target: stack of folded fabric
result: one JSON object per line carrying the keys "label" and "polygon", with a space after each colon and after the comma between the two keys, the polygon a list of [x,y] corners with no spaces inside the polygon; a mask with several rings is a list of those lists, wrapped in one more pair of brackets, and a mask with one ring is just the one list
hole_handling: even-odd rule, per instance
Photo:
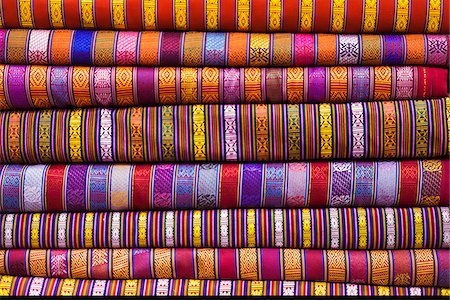
{"label": "stack of folded fabric", "polygon": [[0,295],[19,296],[104,296],[200,296],[405,295],[450,296],[450,101],[448,97],[449,35],[450,2],[443,0],[0,0]]}

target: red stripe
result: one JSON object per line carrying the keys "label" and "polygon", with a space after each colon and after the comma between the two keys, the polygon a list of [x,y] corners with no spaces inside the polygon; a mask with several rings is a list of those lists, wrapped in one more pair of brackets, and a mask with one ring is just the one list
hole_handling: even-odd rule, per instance
{"label": "red stripe", "polygon": [[194,257],[194,253],[195,249],[191,248],[180,248],[173,252],[175,252],[174,263],[177,278],[195,278],[194,269],[194,262],[195,258]]}
{"label": "red stripe", "polygon": [[18,8],[17,0],[2,0],[2,6],[4,22],[4,28],[11,28],[9,29],[18,28],[20,25],[19,20],[20,20]]}
{"label": "red stripe", "polygon": [[346,1],[346,6],[347,4],[346,10],[345,10],[347,14],[345,17],[345,32],[348,33],[358,33],[362,31],[363,25],[363,0],[359,0],[361,1]]}
{"label": "red stripe", "polygon": [[282,30],[285,32],[296,32],[298,31],[299,19],[298,12],[299,14],[299,1],[295,0],[284,0],[283,5],[283,19]]}
{"label": "red stripe", "polygon": [[443,205],[447,206],[450,205],[450,159],[445,159],[443,160],[442,161],[442,178],[440,194],[441,198],[441,201],[439,205]]}
{"label": "red stripe", "polygon": [[4,260],[9,263],[9,270],[11,273],[11,275],[22,276],[27,276],[27,266],[29,266],[27,259],[27,255],[26,254],[27,250],[23,249],[14,249],[11,251],[9,251],[9,256]]}
{"label": "red stripe", "polygon": [[324,255],[323,251],[307,249],[304,250],[305,272],[305,279],[303,280],[310,281],[308,280],[315,281],[313,280],[321,281],[326,280],[323,268],[323,263]]}
{"label": "red stripe", "polygon": [[49,212],[54,212],[63,211],[64,206],[63,203],[62,194],[63,186],[65,165],[50,165],[47,171],[46,182],[46,195],[45,200],[47,207],[46,207]]}
{"label": "red stripe", "polygon": [[260,248],[260,254],[261,260],[259,264],[261,268],[261,277],[265,280],[282,280],[283,278],[281,272],[283,272],[283,266],[280,265],[280,251],[283,251],[278,248]]}
{"label": "red stripe", "polygon": [[400,177],[400,206],[415,206],[417,197],[418,189],[418,177],[419,167],[417,161],[402,161],[400,167],[401,172]]}
{"label": "red stripe", "polygon": [[236,10],[237,12],[236,5],[236,1],[234,0],[221,0],[220,3],[220,25],[219,27],[221,31],[234,31],[237,29],[236,26]]}
{"label": "red stripe", "polygon": [[443,1],[443,7],[441,12],[442,14],[442,25],[440,31],[440,33],[446,33],[448,34],[450,30],[450,1]]}
{"label": "red stripe", "polygon": [[426,18],[427,14],[427,0],[414,0],[414,2],[409,4],[411,5],[410,9],[409,24],[409,30],[407,31],[414,33],[423,33],[426,28],[427,22]]}
{"label": "red stripe", "polygon": [[141,30],[142,28],[142,10],[141,5],[142,1],[140,0],[130,0],[126,1],[126,26],[127,30]]}
{"label": "red stripe", "polygon": [[224,279],[233,279],[238,278],[236,270],[235,265],[236,260],[235,249],[227,248],[219,248],[218,251],[218,262],[219,270],[217,278]]}
{"label": "red stripe", "polygon": [[223,164],[221,171],[219,198],[219,207],[224,208],[231,208],[239,206],[238,195],[238,182],[239,178],[235,175],[239,174],[239,164]]}
{"label": "red stripe", "polygon": [[33,3],[34,24],[36,27],[45,28],[49,28],[51,27],[48,6],[48,1],[46,0],[34,0]]}
{"label": "red stripe", "polygon": [[330,26],[332,22],[331,17],[331,1],[327,1],[325,0],[323,1],[316,1],[314,2],[315,6],[313,10],[314,12],[314,24],[313,31],[316,32],[329,32]]}
{"label": "red stripe", "polygon": [[81,17],[80,19],[81,14],[78,3],[80,1],[64,1],[63,3],[64,19],[63,17],[64,23],[66,28],[80,28],[81,26]]}
{"label": "red stripe", "polygon": [[[433,85],[432,81],[428,81],[431,79],[430,77],[432,73],[432,69],[426,68],[419,66],[418,68],[417,66],[418,81],[417,79],[418,86],[417,93],[417,97],[425,98],[428,95],[432,85]],[[424,77],[424,73],[426,72],[427,80],[425,85]]]}
{"label": "red stripe", "polygon": [[111,29],[112,27],[112,22],[110,13],[111,9],[110,5],[110,1],[95,1],[95,5],[94,9],[95,13],[95,19],[96,25],[98,29]]}
{"label": "red stripe", "polygon": [[157,26],[158,30],[173,30],[173,6],[173,0],[166,0],[164,1],[157,1]]}
{"label": "red stripe", "polygon": [[311,185],[310,189],[309,202],[312,207],[324,207],[327,205],[328,193],[328,184],[329,170],[327,162],[317,162],[311,165],[311,180],[310,178]]}
{"label": "red stripe", "polygon": [[267,24],[268,16],[268,12],[267,1],[265,0],[254,0],[252,1],[251,2],[251,14],[250,18],[251,24],[251,30],[254,32],[266,32],[268,27],[268,22]]}
{"label": "red stripe", "polygon": [[393,30],[395,26],[394,21],[395,11],[395,7],[396,1],[388,0],[379,0],[379,4],[377,18],[377,26],[376,31],[379,33],[391,33]]}
{"label": "red stripe", "polygon": [[189,30],[197,30],[201,31],[205,29],[205,25],[204,6],[203,0],[189,0],[188,7],[189,11],[188,16],[189,14]]}
{"label": "red stripe", "polygon": [[151,208],[149,201],[149,197],[150,193],[149,189],[150,175],[152,169],[152,165],[141,165],[137,164],[134,169],[133,179],[132,202],[132,208],[136,210],[147,210]]}

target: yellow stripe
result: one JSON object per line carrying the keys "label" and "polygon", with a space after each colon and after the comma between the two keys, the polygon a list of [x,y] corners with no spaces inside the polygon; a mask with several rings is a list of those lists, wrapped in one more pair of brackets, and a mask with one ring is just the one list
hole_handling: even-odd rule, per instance
{"label": "yellow stripe", "polygon": [[364,18],[363,28],[363,32],[368,33],[373,32],[371,33],[375,32],[377,19],[378,1],[376,0],[365,0],[364,3],[364,13],[363,20]]}
{"label": "yellow stripe", "polygon": [[269,55],[270,43],[270,34],[261,34],[255,33],[251,35],[250,44],[250,66],[268,66],[270,59]]}
{"label": "yellow stripe", "polygon": [[72,296],[74,292],[74,288],[76,283],[75,280],[76,279],[63,279],[63,281],[60,293],[61,296]]}
{"label": "yellow stripe", "polygon": [[40,248],[39,239],[39,231],[41,215],[42,214],[36,213],[32,215],[31,234],[31,242],[32,248]]}
{"label": "yellow stripe", "polygon": [[94,214],[91,212],[85,214],[85,229],[84,234],[85,244],[85,248],[93,248],[93,240]]}
{"label": "yellow stripe", "polygon": [[175,26],[176,30],[181,30],[185,31],[188,30],[187,21],[187,1],[185,0],[175,0],[174,4],[175,18]]}
{"label": "yellow stripe", "polygon": [[200,247],[202,246],[201,235],[202,235],[201,228],[201,211],[199,210],[195,210],[193,216],[193,246],[196,247]]}
{"label": "yellow stripe", "polygon": [[144,25],[144,30],[155,30],[157,29],[156,22],[156,0],[143,0],[143,5]]}
{"label": "yellow stripe", "polygon": [[250,296],[264,296],[263,291],[264,293],[264,282],[262,281],[250,281],[250,286],[251,284],[250,291]]}
{"label": "yellow stripe", "polygon": [[137,294],[138,280],[136,279],[128,279],[130,280],[125,280],[125,287],[123,292],[123,296],[136,296]]}
{"label": "yellow stripe", "polygon": [[423,233],[424,235],[423,226],[423,219],[422,212],[421,208],[417,207],[413,207],[414,221],[414,247],[417,248],[423,248]]}
{"label": "yellow stripe", "polygon": [[13,281],[14,277],[6,275],[2,275],[0,281],[0,296],[10,296],[11,292],[11,285]]}
{"label": "yellow stripe", "polygon": [[408,28],[409,19],[409,0],[397,0],[395,25],[395,32],[397,32],[401,33],[406,32]]}
{"label": "yellow stripe", "polygon": [[332,148],[333,144],[332,140],[333,138],[332,129],[333,131],[332,125],[331,104],[320,104],[319,108],[320,118],[320,130],[321,148],[320,153],[321,151],[321,158],[332,158]]}
{"label": "yellow stripe", "polygon": [[237,20],[238,22],[237,27],[238,31],[248,31],[250,28],[250,4],[249,0],[238,0],[237,7]]}
{"label": "yellow stripe", "polygon": [[357,208],[358,220],[358,230],[359,248],[362,249],[366,249],[367,247],[367,229],[366,210],[363,208],[359,207]]}
{"label": "yellow stripe", "polygon": [[81,142],[82,132],[81,127],[82,109],[75,109],[70,111],[69,118],[69,150],[70,158],[71,162],[83,162],[82,155],[82,149],[81,145],[82,141]]}
{"label": "yellow stripe", "polygon": [[138,224],[138,243],[139,247],[144,247],[148,246],[146,240],[147,242],[147,223],[148,213],[146,212],[141,212],[139,213]]}
{"label": "yellow stripe", "polygon": [[20,21],[21,27],[26,28],[31,28],[33,27],[32,10],[31,4],[31,0],[20,0],[19,3]]}
{"label": "yellow stripe", "polygon": [[311,238],[311,221],[310,210],[308,209],[302,209],[302,216],[303,242],[303,248],[310,248],[311,246],[312,241]]}
{"label": "yellow stripe", "polygon": [[40,112],[39,123],[39,152],[40,160],[43,162],[47,162],[51,161],[51,155],[50,151],[51,143],[50,145],[51,138],[50,140],[51,122],[51,111],[49,110],[45,110]]}
{"label": "yellow stripe", "polygon": [[346,1],[344,0],[333,0],[332,9],[332,17],[331,32],[342,32],[344,31],[345,23],[345,5]]}
{"label": "yellow stripe", "polygon": [[277,31],[281,31],[281,23],[282,5],[281,0],[269,0],[269,31],[272,32]]}
{"label": "yellow stripe", "polygon": [[63,28],[64,26],[63,18],[64,18],[63,12],[62,1],[63,0],[50,0],[50,15],[51,23],[52,27],[57,28]]}
{"label": "yellow stripe", "polygon": [[441,13],[441,1],[439,0],[428,0],[429,5],[428,10],[428,15],[426,32],[429,33],[436,33],[439,31],[440,27],[442,14]]}
{"label": "yellow stripe", "polygon": [[256,245],[256,226],[255,209],[248,209],[247,212],[247,247],[255,247]]}
{"label": "yellow stripe", "polygon": [[192,105],[193,125],[193,130],[194,152],[194,160],[206,160],[206,139],[205,135],[206,131],[205,116],[205,106],[201,105]]}
{"label": "yellow stripe", "polygon": [[313,0],[302,0],[301,3],[301,8],[300,12],[301,12],[300,20],[301,24],[300,23],[301,32],[308,32],[312,31],[313,25]]}
{"label": "yellow stripe", "polygon": [[114,0],[112,1],[113,21],[113,25],[114,29],[125,29],[125,4],[123,0]]}
{"label": "yellow stripe", "polygon": [[428,127],[429,123],[428,116],[428,111],[427,106],[425,101],[415,101],[414,105],[416,116],[415,115],[416,129],[415,137],[416,143],[416,155],[419,157],[428,157],[428,142],[429,144],[428,133],[429,129]]}
{"label": "yellow stripe", "polygon": [[94,17],[93,0],[81,0],[80,7],[81,5],[81,17],[82,27],[85,28],[95,28]]}
{"label": "yellow stripe", "polygon": [[200,296],[200,289],[201,281],[196,279],[188,279],[187,290],[187,296]]}
{"label": "yellow stripe", "polygon": [[218,29],[218,21],[219,17],[218,12],[218,0],[206,0],[206,24],[207,30],[213,31],[217,31]]}

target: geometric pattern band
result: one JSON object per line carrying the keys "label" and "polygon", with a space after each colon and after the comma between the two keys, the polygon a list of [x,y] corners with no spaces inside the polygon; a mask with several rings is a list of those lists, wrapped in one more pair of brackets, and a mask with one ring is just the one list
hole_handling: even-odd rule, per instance
{"label": "geometric pattern band", "polygon": [[449,32],[449,2],[442,0],[375,1],[346,0],[338,1],[302,0],[223,0],[219,1],[203,0],[88,0],[3,0],[0,18],[0,27],[13,28],[89,28],[124,30],[168,30],[197,31],[201,30],[216,31],[289,32],[334,32],[338,33],[349,32],[388,33]]}
{"label": "geometric pattern band", "polygon": [[423,100],[310,104],[230,105],[191,105],[106,109],[41,110],[37,111],[0,111],[0,163],[92,162],[143,162],[238,161],[242,162],[345,158],[422,158],[443,156],[449,153],[450,98]]}
{"label": "geometric pattern band", "polygon": [[5,296],[153,296],[266,296],[401,296],[450,296],[450,289],[429,287],[410,287],[365,285],[348,283],[337,283],[306,281],[260,281],[238,280],[208,280],[186,279],[145,279],[109,280],[66,279],[39,277],[20,277],[4,275],[0,277],[0,295]]}
{"label": "geometric pattern band", "polygon": [[448,206],[450,194],[450,159],[436,160],[360,161],[343,161],[227,164],[223,163],[205,164],[127,164],[14,165],[0,165],[0,211],[6,213],[31,212],[156,210],[189,209],[284,207],[296,208],[301,207],[345,207],[354,206],[363,207],[372,206],[385,207]]}
{"label": "geometric pattern band", "polygon": [[276,247],[330,249],[408,249],[431,248],[450,248],[450,216],[448,207],[427,207],[423,208],[345,208],[313,209],[245,209],[195,210],[120,212],[70,213],[0,214],[0,223],[3,229],[0,233],[0,245],[1,249],[24,248],[54,249],[63,248],[79,249],[84,248],[125,248],[148,247],[152,248],[171,247],[215,247],[228,248],[257,247]]}
{"label": "geometric pattern band", "polygon": [[16,65],[0,65],[0,109],[25,109],[75,106],[80,107],[98,106],[107,107],[134,105],[138,106],[188,104],[200,104],[281,103],[355,102],[438,98],[447,96],[447,87],[448,71],[442,68],[403,66],[397,67],[380,66],[372,67],[341,66],[335,67],[253,68],[186,68],[164,67],[159,68],[137,67],[111,67]]}
{"label": "geometric pattern band", "polygon": [[449,287],[450,253],[447,249],[383,250],[323,250],[284,248],[120,248],[118,249],[20,249],[0,250],[0,275],[51,277],[81,279],[117,279],[166,278],[188,279],[257,280],[297,280],[380,285]]}
{"label": "geometric pattern band", "polygon": [[240,67],[252,66],[257,67],[281,66],[344,65],[422,65],[449,66],[449,36],[432,34],[382,35],[350,35],[275,33],[269,34],[229,32],[154,32],[61,30],[34,30],[0,29],[0,63],[5,64],[83,65],[100,66],[124,65],[131,66],[180,66],[200,67],[204,66],[217,67],[221,66]]}

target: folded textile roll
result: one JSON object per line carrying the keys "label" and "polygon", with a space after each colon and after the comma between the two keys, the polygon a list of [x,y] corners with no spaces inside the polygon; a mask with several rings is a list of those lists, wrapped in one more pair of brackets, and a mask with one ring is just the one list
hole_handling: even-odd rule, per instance
{"label": "folded textile roll", "polygon": [[444,99],[409,101],[359,102],[341,104],[259,105],[200,105],[110,109],[87,109],[32,111],[1,111],[0,116],[0,163],[89,162],[111,161],[124,162],[204,161],[269,161],[344,158],[438,157],[449,154],[450,97]]}
{"label": "folded textile roll", "polygon": [[306,281],[257,281],[235,280],[208,280],[186,279],[140,279],[118,280],[102,280],[68,279],[37,277],[20,277],[4,275],[0,277],[0,296],[397,296],[450,296],[450,290],[445,288],[425,287],[411,287],[383,286]]}
{"label": "folded textile roll", "polygon": [[85,28],[149,30],[184,30],[275,32],[279,31],[296,32],[379,32],[387,33],[394,32],[449,32],[449,3],[443,0],[431,1],[412,0],[408,1],[366,1],[350,0],[336,1],[276,0],[272,1],[260,0],[221,1],[201,0],[180,1],[168,0],[163,1],[153,0],[33,0],[7,1],[3,0],[2,7],[3,15],[0,19],[0,26],[12,28]]}
{"label": "folded textile roll", "polygon": [[123,106],[134,106],[215,103],[237,104],[242,103],[300,103],[373,101],[438,98],[447,96],[448,69],[442,68],[401,66],[403,67],[346,67],[274,68],[183,68],[168,67],[160,68],[136,67],[91,67],[0,65],[0,109],[23,109],[56,107]]}
{"label": "folded textile roll", "polygon": [[391,206],[448,206],[450,193],[450,159],[435,160],[366,161],[271,163],[221,164],[167,164],[145,165],[104,164],[86,165],[81,164],[63,165],[0,165],[0,211],[5,212],[118,211],[125,210],[182,209],[197,208],[202,209],[223,208],[294,207]]}
{"label": "folded textile roll", "polygon": [[22,249],[0,250],[0,275],[30,276],[84,279],[129,279],[150,278],[210,279],[277,280],[294,280],[340,282],[381,285],[449,287],[450,255],[448,249],[435,250],[429,249],[407,250],[308,250],[288,248],[242,248],[238,249],[226,248],[146,248],[132,249],[125,249],[66,249],[36,250]]}
{"label": "folded textile roll", "polygon": [[235,67],[256,66],[287,66],[338,65],[424,65],[449,66],[449,35],[346,35],[324,34],[293,34],[287,33],[261,34],[218,32],[133,32],[66,30],[0,30],[0,63],[9,64],[91,65],[102,66],[129,65],[166,66],[231,66]]}
{"label": "folded textile roll", "polygon": [[2,227],[0,245],[1,249],[20,248],[122,248],[147,247],[151,248],[166,247],[275,247],[337,249],[401,249],[424,248],[450,248],[450,216],[448,207],[428,207],[426,208],[340,208],[318,209],[242,209],[130,212],[66,213],[0,214],[0,223]]}

